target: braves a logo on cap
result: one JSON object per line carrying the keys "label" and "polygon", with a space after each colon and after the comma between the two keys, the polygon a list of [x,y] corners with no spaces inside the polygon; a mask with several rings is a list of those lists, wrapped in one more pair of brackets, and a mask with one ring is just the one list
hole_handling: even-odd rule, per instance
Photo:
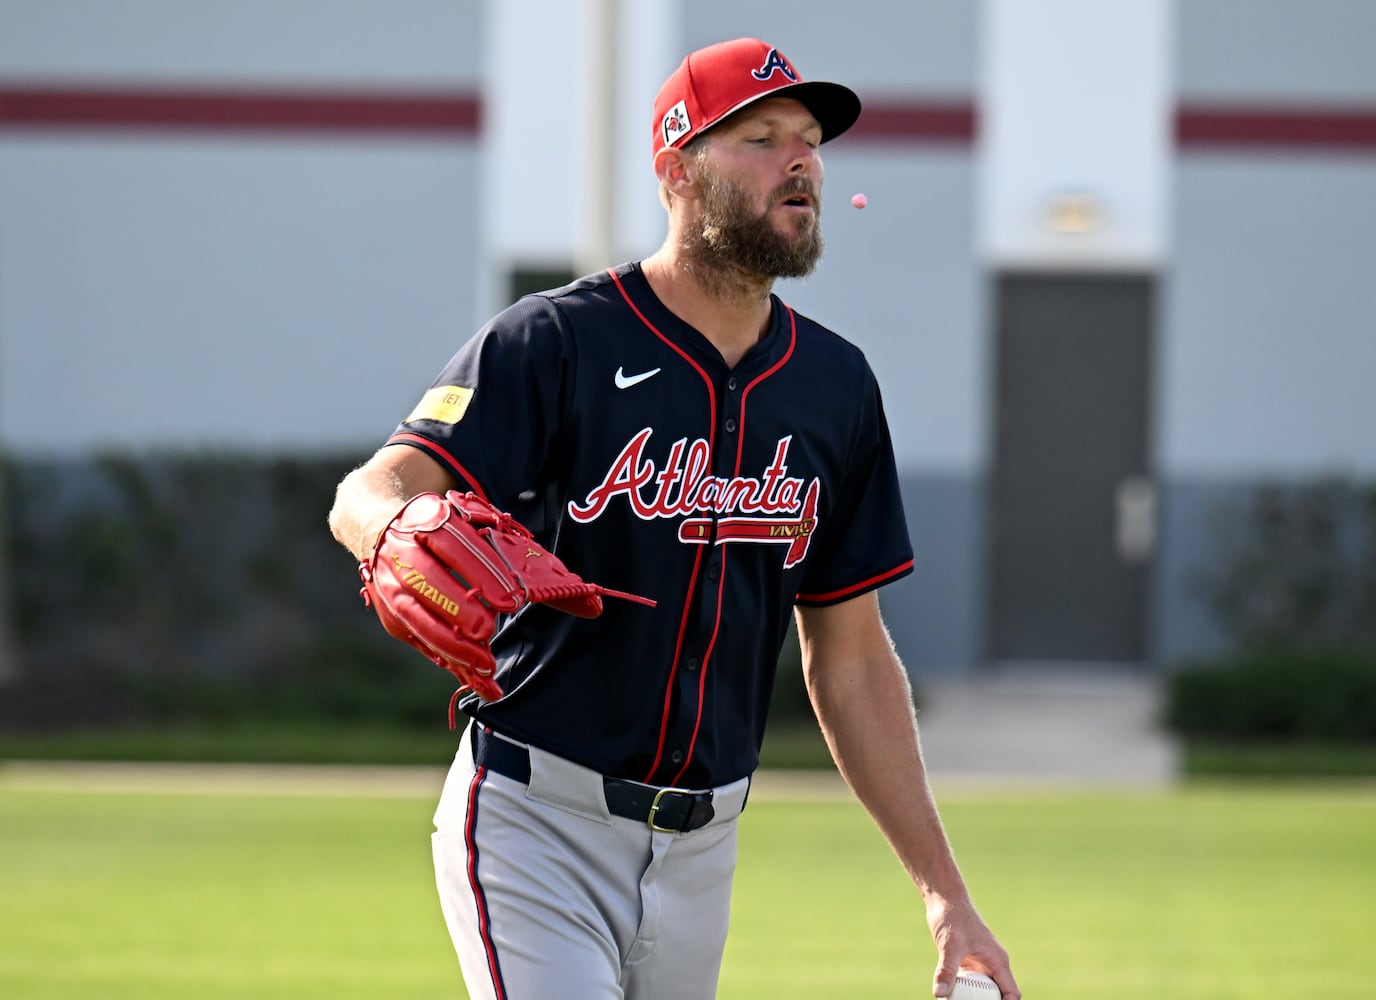
{"label": "braves a logo on cap", "polygon": [[681,100],[670,109],[662,121],[662,130],[664,145],[671,145],[691,128],[691,124],[687,111],[685,102]]}
{"label": "braves a logo on cap", "polygon": [[797,75],[785,57],[780,54],[777,49],[771,48],[768,52],[763,65],[756,69],[752,70],[752,76],[757,80],[763,82],[769,80],[776,71],[781,73],[789,80],[795,83],[799,82]]}

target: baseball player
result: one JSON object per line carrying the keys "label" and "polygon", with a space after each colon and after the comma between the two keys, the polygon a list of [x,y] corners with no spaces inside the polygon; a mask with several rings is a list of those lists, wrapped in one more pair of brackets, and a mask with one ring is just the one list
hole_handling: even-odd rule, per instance
{"label": "baseball player", "polygon": [[[738,822],[758,759],[776,665],[791,617],[796,615],[808,690],[839,769],[882,829],[920,891],[939,955],[932,992],[945,997],[961,967],[991,974],[1007,1000],[1021,997],[1004,951],[973,908],[928,789],[906,676],[881,620],[876,591],[914,567],[879,387],[861,351],[773,296],[774,279],[809,274],[820,255],[821,144],[846,131],[860,115],[860,99],[844,85],[804,80],[782,52],[756,39],[737,39],[692,52],[662,86],[653,108],[652,160],[668,215],[668,238],[654,255],[515,302],[461,347],[380,451],[340,483],[330,527],[357,559],[384,626],[459,676],[458,709],[470,719],[435,813],[434,862],[441,904],[471,997],[487,1000],[700,1000],[714,996],[727,928]],[[504,584],[474,583],[470,526],[500,535],[513,560],[479,558]],[[529,579],[554,566],[563,585]]]}

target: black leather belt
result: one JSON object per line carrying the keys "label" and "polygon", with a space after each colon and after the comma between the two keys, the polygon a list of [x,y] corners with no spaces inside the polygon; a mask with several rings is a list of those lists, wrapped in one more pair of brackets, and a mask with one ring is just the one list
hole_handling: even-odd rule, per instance
{"label": "black leather belt", "polygon": [[[611,814],[645,823],[653,830],[660,832],[689,832],[705,826],[715,815],[712,791],[694,791],[670,787],[660,787],[603,776],[606,805]],[[474,724],[472,728],[472,745],[475,764],[524,784],[529,784],[531,773],[530,757],[526,748],[496,736],[487,728]]]}

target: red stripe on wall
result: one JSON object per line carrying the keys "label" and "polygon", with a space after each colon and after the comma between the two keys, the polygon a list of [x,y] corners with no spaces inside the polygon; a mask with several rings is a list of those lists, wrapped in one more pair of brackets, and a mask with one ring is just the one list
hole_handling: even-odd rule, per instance
{"label": "red stripe on wall", "polygon": [[967,144],[975,138],[977,116],[974,105],[969,102],[942,102],[936,103],[905,100],[866,100],[861,114],[855,125],[846,133],[843,141],[855,140],[889,142],[950,142]]}
{"label": "red stripe on wall", "polygon": [[1177,145],[1184,148],[1291,148],[1367,149],[1376,148],[1376,109],[1353,109],[1185,104],[1178,108],[1175,117],[1175,136]]}
{"label": "red stripe on wall", "polygon": [[469,92],[422,93],[185,90],[107,86],[41,86],[10,83],[0,86],[0,128],[87,129],[301,133],[376,133],[471,138],[481,129],[481,99]]}
{"label": "red stripe on wall", "polygon": [[[476,92],[424,93],[389,93],[350,91],[199,90],[100,84],[44,85],[11,82],[0,86],[0,128],[89,129],[174,131],[345,132],[419,134],[472,138],[482,129],[482,101]],[[969,144],[975,137],[977,114],[969,101],[936,102],[891,99],[867,101],[860,117],[845,138],[873,142],[949,142]]]}

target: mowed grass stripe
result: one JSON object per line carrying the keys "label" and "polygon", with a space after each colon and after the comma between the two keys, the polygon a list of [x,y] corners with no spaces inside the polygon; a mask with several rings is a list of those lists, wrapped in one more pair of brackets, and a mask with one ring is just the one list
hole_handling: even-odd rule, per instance
{"label": "mowed grass stripe", "polygon": [[[20,788],[0,779],[0,995],[9,998],[407,998],[464,996],[431,883],[429,837],[433,796],[93,794]],[[1376,996],[1376,798],[1368,787],[1216,786],[1153,793],[1037,792],[965,794],[945,797],[942,811],[978,904],[1012,951],[1025,994],[1066,1000],[1112,995],[1125,998],[1247,998],[1281,994]],[[809,803],[756,798],[743,819],[736,900],[720,995],[724,998],[917,997],[928,993],[933,955],[917,895],[861,807],[840,796]]]}

